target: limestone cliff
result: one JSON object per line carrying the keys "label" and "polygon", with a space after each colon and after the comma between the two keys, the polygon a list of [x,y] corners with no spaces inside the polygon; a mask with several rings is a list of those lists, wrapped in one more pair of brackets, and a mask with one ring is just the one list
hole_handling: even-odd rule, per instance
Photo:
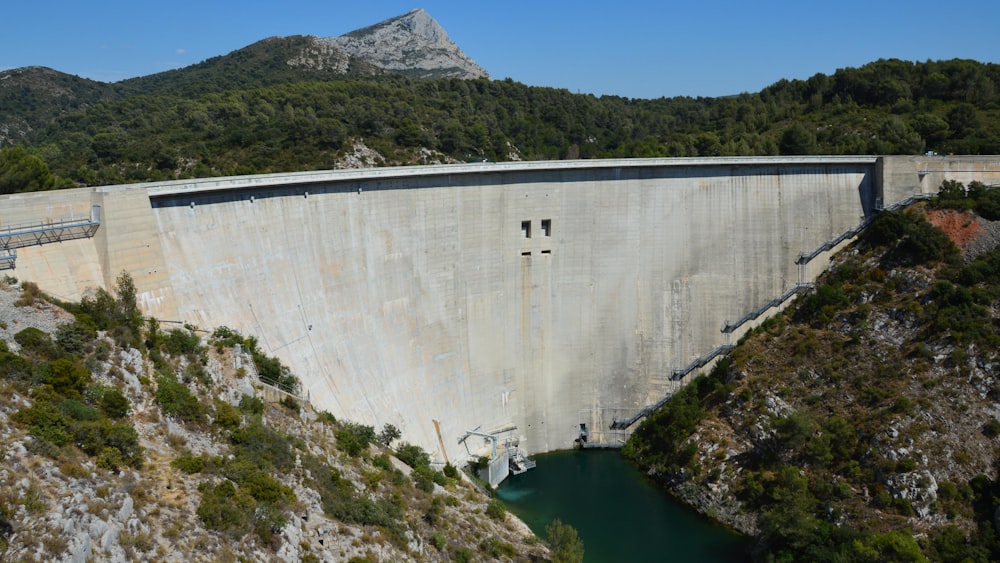
{"label": "limestone cliff", "polygon": [[416,9],[408,13],[349,33],[339,37],[328,38],[324,41],[338,47],[350,55],[366,61],[378,67],[421,77],[445,77],[472,78],[487,77],[488,73],[463,52],[448,36],[444,29],[423,9]]}

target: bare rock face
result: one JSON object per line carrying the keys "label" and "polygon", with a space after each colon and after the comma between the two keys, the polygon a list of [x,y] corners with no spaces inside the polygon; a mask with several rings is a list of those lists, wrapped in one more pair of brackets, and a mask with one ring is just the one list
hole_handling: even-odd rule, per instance
{"label": "bare rock face", "polygon": [[350,65],[350,59],[346,53],[329,42],[322,39],[317,38],[313,41],[296,56],[287,61],[288,65],[297,68],[304,68],[316,70],[328,70],[340,74],[346,74]]}
{"label": "bare rock face", "polygon": [[448,36],[444,29],[423,9],[416,9],[404,15],[389,19],[377,24],[351,32],[342,36],[322,39],[354,57],[364,60],[378,67],[419,77],[444,77],[471,78],[488,77],[488,73],[463,52]]}

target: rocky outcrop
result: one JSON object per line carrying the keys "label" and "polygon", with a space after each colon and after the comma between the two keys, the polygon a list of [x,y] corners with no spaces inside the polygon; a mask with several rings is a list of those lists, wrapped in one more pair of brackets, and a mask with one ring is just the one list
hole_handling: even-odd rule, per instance
{"label": "rocky outcrop", "polygon": [[315,38],[312,42],[295,56],[288,60],[287,64],[292,67],[316,70],[326,70],[341,74],[346,74],[350,66],[350,58],[345,52],[329,42]]}
{"label": "rocky outcrop", "polygon": [[444,29],[423,9],[416,9],[404,15],[389,19],[374,25],[354,31],[339,37],[327,38],[323,40],[341,49],[350,55],[366,61],[378,67],[420,77],[442,77],[473,78],[488,77],[488,73],[461,50],[448,36]]}

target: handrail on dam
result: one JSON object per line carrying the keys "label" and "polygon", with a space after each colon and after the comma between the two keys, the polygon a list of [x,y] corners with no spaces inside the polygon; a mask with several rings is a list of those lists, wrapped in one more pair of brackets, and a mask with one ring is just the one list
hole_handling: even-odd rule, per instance
{"label": "handrail on dam", "polygon": [[[800,266],[808,263],[814,259],[820,254],[834,248],[846,240],[855,236],[871,223],[877,215],[873,214],[862,220],[860,224],[846,231],[837,237],[824,243],[811,252],[800,254],[795,263]],[[921,193],[912,195],[879,210],[894,211],[909,206],[917,201],[935,198],[937,194],[933,193]]]}
{"label": "handrail on dam", "polygon": [[91,214],[89,218],[81,219],[70,218],[57,221],[41,222],[19,225],[0,227],[0,251],[4,252],[0,257],[0,269],[14,269],[17,255],[15,249],[20,248],[83,238],[93,237],[101,223],[101,207],[95,204],[91,209]]}
{"label": "handrail on dam", "polygon": [[[672,372],[671,381],[677,381],[682,380],[685,376],[709,363],[717,357],[734,349],[734,346],[730,344],[723,344],[695,360],[683,369],[675,370]],[[626,419],[614,419],[610,426],[610,430],[622,430],[626,429],[642,418],[648,415],[661,407],[672,397],[672,393],[668,393],[656,403],[643,408],[634,415]]]}
{"label": "handrail on dam", "polygon": [[746,323],[758,318],[771,308],[779,306],[792,297],[797,294],[808,290],[812,284],[804,283],[797,283],[794,287],[755,310],[750,312],[734,323],[727,322],[724,326],[721,332],[726,334],[730,334]]}
{"label": "handrail on dam", "polygon": [[[686,367],[672,372],[671,380],[677,381],[681,380],[693,371],[704,366],[713,360],[718,356],[730,352],[735,346],[731,344],[722,344],[708,353],[698,358]],[[665,398],[656,404],[660,405],[665,402]]]}

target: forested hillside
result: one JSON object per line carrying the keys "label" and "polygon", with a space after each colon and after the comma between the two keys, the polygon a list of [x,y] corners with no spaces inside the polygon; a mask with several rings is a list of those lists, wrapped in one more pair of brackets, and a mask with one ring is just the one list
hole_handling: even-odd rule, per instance
{"label": "forested hillside", "polygon": [[[760,92],[720,98],[664,98],[649,100],[575,94],[565,90],[528,86],[509,80],[412,79],[401,75],[357,76],[318,80],[316,73],[290,73],[267,54],[268,41],[240,51],[247,68],[225,57],[157,76],[117,84],[113,100],[92,95],[84,106],[63,108],[47,120],[38,118],[39,99],[3,97],[6,116],[33,111],[34,127],[14,142],[45,161],[53,173],[80,186],[163,179],[335,168],[358,165],[359,150],[369,155],[362,165],[393,165],[482,160],[819,154],[1000,153],[1000,65],[958,60],[916,63],[888,59],[803,80],[783,80]],[[273,42],[273,49],[288,50],[293,40]],[[0,183],[0,192],[16,190]]]}

